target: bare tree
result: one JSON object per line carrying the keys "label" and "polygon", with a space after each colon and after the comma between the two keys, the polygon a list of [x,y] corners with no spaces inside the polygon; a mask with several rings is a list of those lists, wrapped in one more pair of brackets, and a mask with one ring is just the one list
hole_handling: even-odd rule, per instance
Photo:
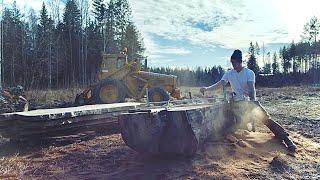
{"label": "bare tree", "polygon": [[[54,55],[54,62],[51,62],[51,68],[53,68],[54,65],[55,67],[55,72],[56,86],[58,86],[59,82],[59,66],[60,62],[59,55],[60,54],[58,46],[59,46],[59,37],[54,37],[56,38],[51,38],[50,45],[50,59],[52,59],[52,52]],[[54,22],[55,27],[56,26],[59,24],[60,20],[60,0],[49,0],[51,1],[47,1],[50,9],[49,13],[51,18]],[[52,36],[56,33],[51,32]],[[54,52],[51,51],[54,49]],[[52,31],[54,30],[53,28]],[[53,71],[52,69],[50,70]]]}
{"label": "bare tree", "polygon": [[3,60],[2,51],[3,47],[2,49],[3,43],[3,21],[2,16],[3,18],[3,0],[1,0],[1,2],[0,7],[1,5],[0,12],[1,10],[0,15],[0,24],[1,22],[0,27],[0,91],[2,88],[2,82],[3,78],[2,69],[2,64]]}
{"label": "bare tree", "polygon": [[302,35],[302,39],[305,41],[310,43],[311,45],[311,50],[309,58],[309,62],[310,61],[313,59],[312,63],[310,62],[311,63],[313,68],[317,69],[317,56],[318,56],[316,52],[317,41],[317,37],[320,32],[320,20],[316,17],[315,16],[311,18],[309,22],[307,22],[304,26],[304,30]]}
{"label": "bare tree", "polygon": [[79,33],[80,33],[81,41],[79,41],[80,46],[78,47],[82,48],[79,50],[79,55],[81,64],[79,65],[81,66],[82,82],[83,85],[87,83],[86,76],[87,72],[86,71],[86,61],[87,63],[86,54],[87,46],[86,37],[86,33],[82,31],[84,30],[82,29],[87,29],[88,23],[88,19],[89,7],[88,0],[77,0],[77,4],[80,11],[80,15],[81,29]]}
{"label": "bare tree", "polygon": [[60,0],[51,0],[46,2],[48,2],[49,9],[50,7],[50,11],[49,13],[51,17],[55,24],[56,26],[60,21]]}

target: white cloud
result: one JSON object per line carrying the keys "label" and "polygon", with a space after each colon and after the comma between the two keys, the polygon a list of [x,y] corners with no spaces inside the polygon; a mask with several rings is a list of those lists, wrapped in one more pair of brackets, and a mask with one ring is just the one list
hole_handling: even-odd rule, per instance
{"label": "white cloud", "polygon": [[278,10],[279,14],[278,18],[282,20],[283,24],[283,27],[288,30],[288,36],[290,40],[294,40],[296,41],[300,40],[300,36],[302,33],[303,27],[306,23],[308,21],[314,16],[320,18],[320,13],[319,9],[320,5],[320,1],[318,0],[299,0],[301,1],[284,0],[278,1],[280,0],[272,0],[271,2],[276,9]]}
{"label": "white cloud", "polygon": [[151,46],[153,47],[151,51],[149,51],[148,56],[149,62],[152,64],[161,64],[171,62],[175,60],[167,57],[169,56],[178,56],[187,55],[191,53],[192,52],[185,49],[167,46],[161,46],[157,45],[159,46]]}
{"label": "white cloud", "polygon": [[[180,41],[203,50],[200,53],[211,50],[217,46],[230,49],[239,48],[246,48],[251,40],[260,42],[272,39],[267,32],[273,29],[265,23],[267,27],[262,27],[256,24],[255,14],[259,12],[252,12],[251,8],[257,8],[245,6],[249,3],[244,0],[230,1],[226,2],[222,0],[204,0],[200,1],[196,0],[189,1],[179,0],[161,0],[157,1],[145,0],[130,0],[133,11],[134,20],[144,39],[147,50],[146,54],[151,57],[156,57],[157,54],[164,56],[165,52],[170,52],[180,54],[177,52],[186,52],[190,53],[190,49],[185,49],[181,51],[177,51],[178,49],[171,47],[172,51],[168,51],[152,39],[152,33],[165,39]],[[256,32],[262,34],[261,36],[253,36]]]}
{"label": "white cloud", "polygon": [[160,46],[156,47],[159,48],[153,52],[157,53],[164,54],[181,55],[186,55],[191,53],[191,51],[185,50],[187,49],[173,47],[167,46]]}
{"label": "white cloud", "polygon": [[[133,10],[133,17],[135,22],[142,34],[147,50],[146,54],[150,57],[156,57],[157,53],[163,56],[172,54],[179,55],[191,54],[191,50],[179,47],[169,47],[169,49],[165,47],[158,42],[155,42],[152,36],[153,35],[169,40],[184,42],[186,44],[197,47],[203,51],[201,52],[197,52],[198,54],[218,46],[229,48],[239,44],[244,45],[234,39],[232,25],[241,20],[248,18],[242,0],[234,1],[227,3],[222,0],[213,1],[211,0],[201,0],[203,1],[194,0],[187,2],[183,0],[178,0],[174,1],[170,0],[161,0],[157,1],[147,0],[129,0]],[[228,29],[224,28],[226,27],[231,27]]]}
{"label": "white cloud", "polygon": [[[154,1],[146,0],[130,0],[133,10],[133,16],[135,21],[142,33],[144,35],[151,32],[160,36],[173,40],[186,40],[193,44],[213,47],[212,46],[217,43],[220,44],[225,44],[224,41],[217,41],[217,37],[220,26],[227,25],[231,25],[238,19],[245,18],[245,14],[237,11],[237,9],[241,10],[242,5],[241,1],[237,1],[239,6],[234,6],[234,3],[227,3],[221,0],[214,1],[210,0],[197,1],[195,0],[187,2],[183,0],[175,0],[177,1],[167,0]],[[199,23],[213,27],[213,31],[209,32],[197,27],[195,23]]]}

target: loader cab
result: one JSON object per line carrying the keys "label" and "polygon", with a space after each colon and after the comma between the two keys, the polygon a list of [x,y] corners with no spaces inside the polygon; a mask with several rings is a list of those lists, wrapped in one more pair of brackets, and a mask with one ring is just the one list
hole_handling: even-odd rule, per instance
{"label": "loader cab", "polygon": [[98,79],[100,80],[113,74],[126,65],[127,61],[127,57],[126,55],[121,53],[117,54],[111,54],[103,53],[102,56],[102,60],[99,73],[98,74]]}
{"label": "loader cab", "polygon": [[114,79],[115,77],[113,76],[121,74],[122,76],[126,73],[133,72],[139,72],[141,67],[139,61],[134,59],[129,61],[128,62],[127,56],[125,53],[121,52],[122,53],[114,54],[109,54],[103,53],[102,56],[102,60],[99,72],[97,74],[98,81],[112,76]]}
{"label": "loader cab", "polygon": [[103,57],[101,65],[101,71],[106,73],[111,72],[117,71],[125,65],[127,61],[127,56],[124,54],[118,53],[120,54],[104,54],[102,55]]}

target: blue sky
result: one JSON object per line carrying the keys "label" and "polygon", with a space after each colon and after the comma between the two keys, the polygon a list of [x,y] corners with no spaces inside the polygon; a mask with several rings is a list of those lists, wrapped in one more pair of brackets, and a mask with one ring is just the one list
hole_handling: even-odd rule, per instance
{"label": "blue sky", "polygon": [[[133,20],[141,33],[147,50],[145,54],[148,58],[150,66],[188,67],[193,68],[198,66],[207,67],[215,65],[220,65],[226,68],[230,66],[229,59],[234,49],[241,49],[246,57],[246,54],[250,41],[258,42],[262,50],[263,43],[265,48],[265,52],[271,52],[272,54],[285,44],[293,41],[298,42],[303,29],[303,25],[313,16],[320,17],[320,0],[209,0],[128,0],[133,10]],[[36,0],[17,0],[19,7],[27,7],[31,6],[37,10],[41,8],[42,1]],[[262,64],[262,57],[258,62]],[[5,3],[10,0],[4,0]]]}

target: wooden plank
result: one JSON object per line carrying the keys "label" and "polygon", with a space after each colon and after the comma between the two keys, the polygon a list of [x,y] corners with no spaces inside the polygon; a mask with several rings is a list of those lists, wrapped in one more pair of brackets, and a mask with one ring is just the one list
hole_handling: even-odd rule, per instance
{"label": "wooden plank", "polygon": [[134,109],[141,105],[141,103],[117,103],[115,104],[106,104],[90,105],[78,107],[65,108],[49,109],[45,109],[26,112],[8,113],[0,115],[0,135],[7,138],[19,138],[25,136],[50,133],[51,134],[55,131],[63,132],[64,131],[73,131],[77,128],[87,129],[94,128],[99,126],[104,126],[117,127],[117,123],[115,123],[114,117],[123,112],[127,112],[131,109]]}
{"label": "wooden plank", "polygon": [[21,112],[10,113],[0,114],[0,120],[13,119],[27,119],[31,121],[34,120],[36,121],[41,120],[57,119],[64,118],[68,118],[81,116],[88,115],[102,114],[110,112],[123,111],[127,111],[130,109],[134,109],[141,105],[141,103],[130,102],[128,103],[124,103],[104,104],[90,105],[75,107],[66,108],[46,109],[35,110],[31,111]]}

